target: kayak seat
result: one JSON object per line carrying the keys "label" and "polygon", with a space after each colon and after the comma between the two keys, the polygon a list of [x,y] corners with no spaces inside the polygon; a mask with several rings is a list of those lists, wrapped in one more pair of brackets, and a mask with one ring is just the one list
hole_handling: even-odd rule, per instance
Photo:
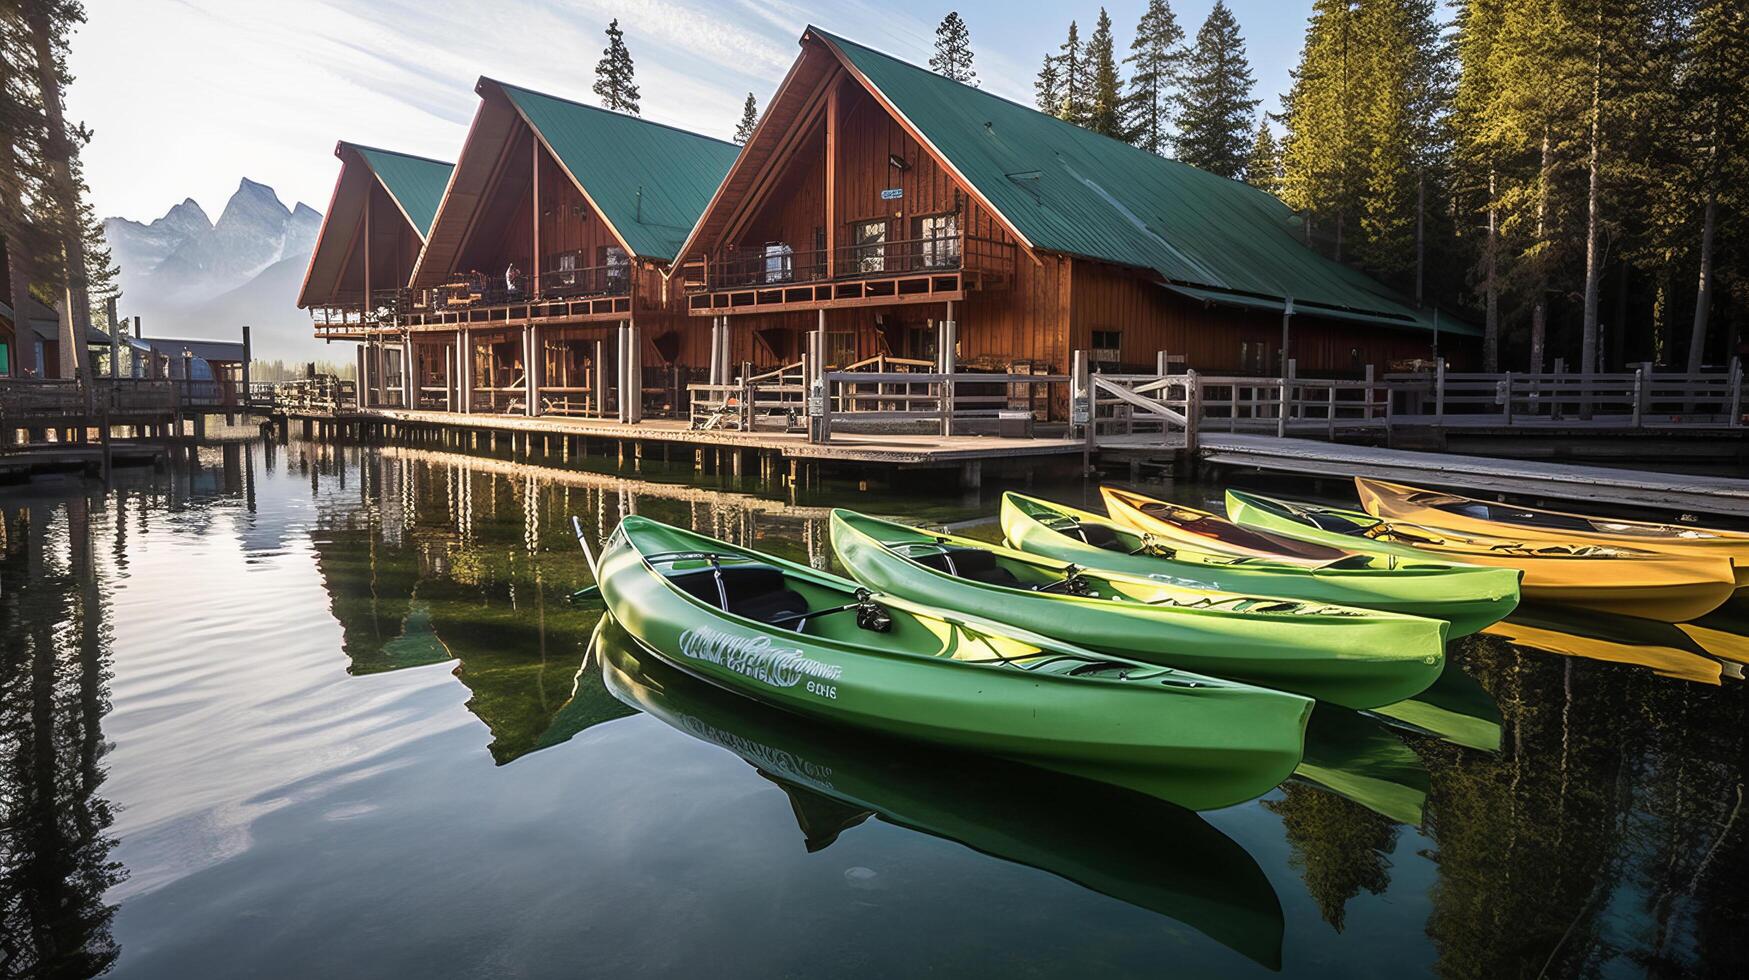
{"label": "kayak seat", "polygon": [[[781,570],[770,565],[725,565],[720,568],[722,589],[720,593],[714,569],[708,568],[690,570],[669,576],[669,580],[683,591],[710,605],[747,618],[766,623],[785,617],[809,612],[809,605],[801,594],[789,588]],[[805,624],[805,618],[783,624],[797,630]],[[727,595],[727,606],[722,603],[723,593]]]}
{"label": "kayak seat", "polygon": [[1078,526],[1079,534],[1086,543],[1106,550],[1123,551],[1127,550],[1119,539],[1117,533],[1107,525],[1082,522]]}
{"label": "kayak seat", "polygon": [[1010,571],[997,564],[995,555],[988,551],[972,548],[947,548],[940,552],[912,555],[913,559],[927,567],[973,581],[1008,586],[1019,586],[1019,581]]}

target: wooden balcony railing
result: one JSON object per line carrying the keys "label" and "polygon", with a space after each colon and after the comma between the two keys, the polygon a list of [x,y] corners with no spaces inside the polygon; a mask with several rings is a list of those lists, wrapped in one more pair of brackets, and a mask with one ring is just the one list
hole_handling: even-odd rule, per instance
{"label": "wooden balcony railing", "polygon": [[797,250],[755,249],[695,259],[682,265],[682,286],[689,291],[713,291],[818,282],[901,277],[943,272],[973,271],[1012,278],[1016,251],[1012,243],[978,236],[953,235],[865,244],[839,244],[830,255],[823,249]]}

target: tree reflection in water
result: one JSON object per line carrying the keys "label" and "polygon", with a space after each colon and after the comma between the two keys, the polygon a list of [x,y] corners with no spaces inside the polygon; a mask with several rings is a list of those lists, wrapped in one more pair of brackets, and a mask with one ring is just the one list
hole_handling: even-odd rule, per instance
{"label": "tree reflection in water", "polygon": [[107,598],[94,553],[93,510],[101,521],[104,496],[78,496],[11,507],[0,518],[0,673],[0,976],[91,976],[108,969],[120,952],[109,931],[116,907],[104,902],[105,891],[125,877],[125,870],[110,860],[112,808],[98,792],[104,780],[101,720],[108,709],[109,632],[106,623]]}

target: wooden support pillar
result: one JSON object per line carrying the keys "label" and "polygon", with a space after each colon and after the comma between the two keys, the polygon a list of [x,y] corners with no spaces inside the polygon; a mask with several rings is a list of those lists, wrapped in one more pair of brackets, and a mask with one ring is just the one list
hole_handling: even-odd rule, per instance
{"label": "wooden support pillar", "polygon": [[459,332],[459,348],[458,395],[461,412],[469,414],[472,410],[472,399],[474,360],[474,351],[470,328],[462,327]]}
{"label": "wooden support pillar", "polygon": [[418,380],[414,354],[415,350],[410,331],[402,336],[402,408],[413,409],[417,407]]}
{"label": "wooden support pillar", "polygon": [[531,417],[540,415],[539,393],[541,380],[539,376],[542,365],[544,352],[541,347],[541,327],[537,324],[532,324],[524,328],[525,360],[525,414]]}
{"label": "wooden support pillar", "polygon": [[594,357],[592,363],[591,393],[593,414],[598,417],[606,417],[607,406],[606,395],[606,380],[605,343],[599,339],[594,342]]}
{"label": "wooden support pillar", "polygon": [[952,378],[957,369],[957,324],[954,318],[954,304],[951,300],[946,302],[946,315],[940,326],[940,339],[938,345],[938,357],[940,364],[940,372],[948,378],[940,385],[941,433],[943,437],[951,436],[954,411],[954,382]]}

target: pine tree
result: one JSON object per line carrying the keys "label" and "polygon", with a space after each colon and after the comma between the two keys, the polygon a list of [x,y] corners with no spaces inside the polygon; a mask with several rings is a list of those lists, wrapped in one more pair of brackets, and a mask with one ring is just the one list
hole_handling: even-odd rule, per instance
{"label": "pine tree", "polygon": [[758,108],[755,95],[749,92],[745,100],[742,113],[733,137],[734,142],[744,146],[751,138],[759,120]]}
{"label": "pine tree", "polygon": [[1078,24],[1071,20],[1066,40],[1055,57],[1057,84],[1053,109],[1045,110],[1065,121],[1084,126],[1089,122],[1091,111],[1091,81],[1085,49],[1079,37]]}
{"label": "pine tree", "polygon": [[640,115],[640,91],[634,80],[635,74],[633,62],[624,41],[624,35],[615,17],[606,31],[609,44],[596,68],[596,80],[593,90],[600,99],[602,108]]}
{"label": "pine tree", "polygon": [[1122,84],[1115,56],[1115,45],[1111,20],[1105,9],[1101,8],[1095,31],[1089,41],[1087,49],[1090,83],[1086,128],[1106,136],[1123,139],[1125,132],[1121,117],[1121,92]]}
{"label": "pine tree", "polygon": [[1184,34],[1167,0],[1151,0],[1139,23],[1125,64],[1133,66],[1121,109],[1127,139],[1137,146],[1155,153],[1166,153],[1171,146],[1174,101],[1180,87],[1187,53],[1184,47]]}
{"label": "pine tree", "polygon": [[937,27],[934,53],[929,62],[930,69],[949,79],[971,85],[977,85],[976,73],[973,64],[974,57],[970,45],[969,31],[965,22],[956,11],[950,11]]}
{"label": "pine tree", "polygon": [[1270,128],[1267,115],[1260,119],[1254,141],[1245,166],[1244,179],[1246,183],[1273,194],[1279,194],[1281,157],[1279,147]]}
{"label": "pine tree", "polygon": [[1361,48],[1354,40],[1354,12],[1348,0],[1315,0],[1299,64],[1292,74],[1293,85],[1283,101],[1286,129],[1283,153],[1283,200],[1308,217],[1308,227],[1327,219],[1334,224],[1334,256],[1340,261],[1348,223],[1358,207],[1359,152],[1351,71]]}
{"label": "pine tree", "polygon": [[1062,78],[1057,55],[1046,55],[1034,83],[1035,93],[1035,104],[1040,111],[1055,116],[1059,114],[1063,101]]}
{"label": "pine tree", "polygon": [[1251,143],[1251,115],[1260,100],[1250,97],[1254,86],[1239,26],[1223,0],[1218,0],[1200,30],[1188,62],[1184,90],[1180,98],[1180,131],[1177,142],[1179,160],[1231,179],[1242,172]]}
{"label": "pine tree", "polygon": [[[1735,194],[1736,216],[1740,222],[1749,203],[1742,190],[1749,185],[1749,146],[1744,143],[1749,131],[1749,11],[1733,0],[1708,0],[1695,16],[1691,63],[1683,76],[1690,87],[1685,100],[1692,132],[1698,136],[1691,181],[1700,214],[1696,263],[1698,279],[1687,363],[1689,373],[1698,373],[1704,361],[1716,279],[1715,256],[1721,221],[1721,201]],[[1740,287],[1743,269],[1738,267]]]}
{"label": "pine tree", "polygon": [[1483,371],[1498,372],[1501,329],[1499,305],[1501,241],[1499,189],[1503,171],[1511,166],[1511,151],[1500,138],[1494,119],[1499,102],[1500,81],[1495,75],[1494,49],[1501,30],[1503,0],[1468,0],[1457,15],[1457,43],[1458,74],[1452,109],[1454,143],[1454,207],[1470,220],[1458,223],[1461,236],[1473,225],[1482,237],[1471,249],[1476,261],[1473,273],[1481,300],[1484,331]]}

